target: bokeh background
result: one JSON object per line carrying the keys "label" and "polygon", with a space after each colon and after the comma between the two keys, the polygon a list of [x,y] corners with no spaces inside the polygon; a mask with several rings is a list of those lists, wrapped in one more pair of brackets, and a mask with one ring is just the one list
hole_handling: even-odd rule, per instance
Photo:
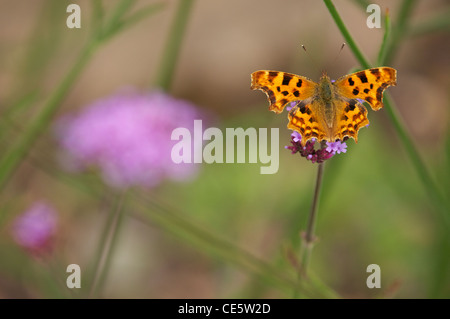
{"label": "bokeh background", "polygon": [[[118,192],[104,183],[95,169],[84,172],[68,171],[55,126],[58,119],[78,111],[97,100],[131,87],[144,91],[154,90],[169,33],[179,1],[141,1],[136,2],[129,12],[134,13],[154,3],[165,3],[162,9],[114,36],[97,49],[63,98],[51,124],[28,151],[27,155],[3,187],[0,196],[0,298],[102,297],[107,298],[291,298],[296,269],[293,265],[311,203],[317,166],[283,148],[291,141],[286,116],[269,112],[266,97],[261,91],[250,91],[250,74],[261,68],[297,73],[317,81],[324,68],[333,79],[360,67],[348,46],[338,53],[344,40],[323,2],[315,0],[196,0],[191,9],[169,93],[175,97],[190,101],[207,114],[211,125],[222,128],[233,127],[280,128],[280,168],[275,175],[260,175],[259,164],[202,164],[195,179],[183,182],[165,181],[152,188],[133,188],[122,204],[118,204]],[[304,297],[378,298],[450,298],[450,246],[449,225],[442,216],[450,212],[430,198],[384,109],[376,113],[369,110],[370,127],[360,130],[358,144],[348,141],[348,152],[327,160],[316,230],[318,240],[313,250],[310,271],[317,281]],[[73,65],[93,31],[91,1],[0,0],[0,108],[9,114],[1,127],[0,155],[15,145]],[[449,108],[450,64],[449,3],[444,0],[412,1],[371,1],[390,13],[394,31],[401,6],[409,2],[408,31],[400,37],[389,65],[398,70],[398,85],[388,89],[400,114],[439,190],[448,198],[449,180]],[[46,201],[58,212],[58,225],[49,250],[41,255],[22,249],[12,236],[13,221],[36,201]],[[375,64],[385,29],[368,29],[364,1],[336,0],[334,4],[361,50]],[[117,206],[122,205],[123,215],[93,296],[92,287],[100,257],[106,251],[102,240]],[[73,263],[80,265],[82,272],[82,288],[71,292],[65,286],[66,266]],[[82,11],[82,29],[68,29],[66,7],[71,3],[79,4]],[[368,289],[366,266],[375,263],[381,267],[381,289]],[[121,1],[102,1],[106,16]],[[12,105],[23,106],[9,116]],[[301,50],[300,44],[306,45],[308,55]]]}

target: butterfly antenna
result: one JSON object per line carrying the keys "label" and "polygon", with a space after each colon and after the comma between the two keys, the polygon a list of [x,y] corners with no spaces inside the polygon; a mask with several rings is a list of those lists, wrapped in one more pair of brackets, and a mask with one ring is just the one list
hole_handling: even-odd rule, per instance
{"label": "butterfly antenna", "polygon": [[332,65],[335,64],[341,53],[346,45],[346,43],[342,43],[342,44],[339,51],[336,55],[334,59],[333,59],[331,63]]}
{"label": "butterfly antenna", "polygon": [[340,54],[343,50],[346,45],[345,41],[344,43],[342,43],[341,47],[333,62],[336,62],[337,58],[341,55]]}
{"label": "butterfly antenna", "polygon": [[301,46],[307,55],[310,59],[316,69],[318,70],[319,68],[317,63],[314,59],[309,53],[304,45],[302,44]]}

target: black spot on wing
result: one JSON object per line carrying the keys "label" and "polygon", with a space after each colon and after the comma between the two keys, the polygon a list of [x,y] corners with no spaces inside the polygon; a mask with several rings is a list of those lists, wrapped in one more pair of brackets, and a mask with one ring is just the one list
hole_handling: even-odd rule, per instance
{"label": "black spot on wing", "polygon": [[278,76],[277,75],[280,73],[276,71],[269,71],[268,76],[268,80],[271,82],[273,82],[274,78]]}
{"label": "black spot on wing", "polygon": [[288,100],[287,99],[283,99],[281,100],[280,101],[280,106],[283,106],[288,103]]}
{"label": "black spot on wing", "polygon": [[289,85],[289,83],[292,79],[292,75],[286,74],[284,74],[283,78],[282,85]]}
{"label": "black spot on wing", "polygon": [[356,102],[355,100],[351,100],[348,104],[345,109],[345,112],[353,111],[354,110],[356,106]]}
{"label": "black spot on wing", "polygon": [[301,105],[299,109],[302,114],[306,113],[306,107],[303,105]]}
{"label": "black spot on wing", "polygon": [[268,89],[269,90],[266,90],[267,93],[271,104],[275,104],[276,103],[276,99],[275,95],[273,91]]}
{"label": "black spot on wing", "polygon": [[288,91],[285,91],[281,92],[284,96],[286,96],[290,93]]}
{"label": "black spot on wing", "polygon": [[350,86],[353,86],[355,84],[352,78],[350,78],[352,77],[348,78],[348,82]]}
{"label": "black spot on wing", "polygon": [[357,75],[361,81],[363,83],[367,83],[368,81],[367,77],[366,77],[365,73],[361,73]]}
{"label": "black spot on wing", "polygon": [[365,90],[364,88],[364,91],[366,94],[370,92],[370,90],[366,88]]}
{"label": "black spot on wing", "polygon": [[376,94],[376,96],[377,100],[381,102],[382,100],[382,94],[384,90],[384,87],[382,86],[378,88]]}
{"label": "black spot on wing", "polygon": [[305,114],[305,113],[309,115],[312,113],[309,107],[309,105],[307,108],[307,103],[304,101],[302,101],[298,103],[298,107],[300,112],[303,114]]}
{"label": "black spot on wing", "polygon": [[359,92],[358,88],[356,88],[352,91],[353,95],[358,95],[359,93]]}
{"label": "black spot on wing", "polygon": [[302,80],[300,79],[298,79],[298,81],[296,85],[296,86],[300,88],[302,85]]}
{"label": "black spot on wing", "polygon": [[372,74],[377,77],[381,76],[380,75],[380,73],[379,69],[375,68],[371,69],[370,70],[371,74]]}
{"label": "black spot on wing", "polygon": [[299,97],[300,93],[300,92],[296,90],[296,91],[293,92],[294,96]]}

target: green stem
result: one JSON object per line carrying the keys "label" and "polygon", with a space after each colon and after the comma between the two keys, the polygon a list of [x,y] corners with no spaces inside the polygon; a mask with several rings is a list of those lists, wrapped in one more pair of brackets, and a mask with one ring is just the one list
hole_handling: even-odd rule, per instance
{"label": "green stem", "polygon": [[[31,148],[45,130],[49,126],[54,115],[61,105],[62,101],[92,55],[99,45],[116,34],[124,29],[123,25],[129,27],[131,22],[127,21],[123,22],[121,18],[130,8],[134,4],[136,0],[122,0],[117,6],[111,19],[105,23],[106,27],[101,27],[102,23],[98,23],[99,29],[94,29],[89,42],[84,48],[73,66],[57,88],[45,104],[42,111],[38,114],[27,128],[27,130],[20,136],[18,141],[10,148],[0,160],[0,191],[4,188],[6,184],[21,162],[27,155]],[[146,14],[151,14],[164,6],[156,4],[152,6],[155,10],[150,10],[146,9]],[[97,3],[95,11],[98,16],[101,10]],[[137,19],[135,18],[131,20],[134,23],[140,20],[143,16],[139,16]]]}
{"label": "green stem", "polygon": [[391,31],[391,27],[389,11],[387,10],[386,9],[385,20],[385,30],[382,43],[379,52],[377,62],[378,60],[378,65],[383,65],[384,62],[386,57],[387,47],[388,44],[390,40]]}
{"label": "green stem", "polygon": [[90,298],[95,298],[101,290],[103,286],[109,270],[111,264],[113,253],[115,249],[117,242],[119,231],[121,227],[123,218],[123,204],[125,200],[126,195],[125,193],[119,196],[114,214],[112,217],[112,220],[107,221],[107,228],[106,237],[101,239],[101,253],[98,260],[96,264],[94,277],[92,282],[91,289],[89,295]]}
{"label": "green stem", "polygon": [[345,25],[331,0],[323,0],[333,18],[335,22],[343,36],[347,44],[351,49],[359,63],[363,68],[370,68],[370,64],[364,55],[359,49],[349,32]]}
{"label": "green stem", "polygon": [[50,98],[40,113],[36,117],[25,132],[21,136],[18,142],[13,145],[0,160],[0,191],[4,187],[11,176],[22,160],[27,154],[32,145],[33,145],[43,132],[48,126],[53,116],[58,109],[62,100],[89,60],[95,49],[97,43],[90,42],[83,50],[72,68],[60,84],[58,88]]}
{"label": "green stem", "polygon": [[179,0],[178,8],[173,21],[165,48],[160,65],[156,85],[158,86],[166,91],[170,90],[172,84],[178,58],[183,37],[184,37],[189,16],[194,0]]}
{"label": "green stem", "polygon": [[[129,216],[147,225],[156,223],[164,230],[178,238],[181,243],[190,245],[199,251],[206,252],[224,262],[244,270],[256,276],[266,283],[286,292],[290,292],[297,288],[295,278],[291,273],[283,271],[263,260],[256,257],[232,242],[204,229],[196,224],[191,218],[187,219],[179,212],[165,203],[161,203],[155,199],[151,199],[134,191],[129,194],[130,198],[128,202],[137,212]],[[45,154],[39,153],[37,157],[32,153],[30,159],[32,165],[56,180],[88,196],[95,198],[103,196],[111,200],[116,196],[112,191],[105,190],[99,179],[94,176],[85,178],[80,176],[74,177],[61,171],[55,170],[49,165],[49,159],[45,158]],[[302,288],[301,293],[306,296],[321,298],[334,298],[339,297],[336,293],[317,279]],[[96,270],[99,261],[94,262]],[[88,279],[91,283],[94,279]],[[104,247],[101,240],[101,247]]]}
{"label": "green stem", "polygon": [[391,64],[394,57],[400,45],[408,32],[409,19],[411,16],[411,14],[417,0],[404,0],[400,8],[399,14],[398,14],[396,27],[393,30],[391,39],[387,48],[386,53],[382,62],[382,65],[387,65]]}
{"label": "green stem", "polygon": [[[131,201],[140,206],[148,217],[143,218],[138,215],[133,216],[148,224],[148,218],[150,218],[152,222],[156,223],[162,228],[178,237],[182,238],[184,242],[189,242],[199,248],[200,251],[207,251],[214,254],[224,261],[234,264],[255,275],[263,281],[277,287],[282,290],[288,292],[298,288],[293,277],[289,273],[281,272],[275,267],[256,257],[225,239],[220,238],[216,235],[192,223],[192,221],[188,220],[157,203],[154,199],[149,200],[144,197],[135,194],[136,200]],[[309,286],[307,287],[300,287],[303,294],[312,297],[325,295],[324,289],[315,289],[316,287]]]}
{"label": "green stem", "polygon": [[436,208],[441,214],[444,221],[449,228],[450,226],[449,205],[446,201],[445,198],[440,189],[431,176],[416,147],[412,139],[408,133],[400,117],[397,113],[397,109],[394,105],[393,101],[387,93],[384,100],[385,108],[393,126],[397,133],[397,135],[402,143],[408,154],[410,159],[430,198]]}
{"label": "green stem", "polygon": [[[446,223],[450,222],[449,221],[448,211],[446,212],[442,205],[447,207],[446,202],[443,198],[440,190],[434,182],[421,157],[415,146],[411,137],[404,125],[388,94],[385,94],[385,101],[384,105],[390,120],[395,130],[407,152],[412,162],[417,173],[437,210],[441,212]],[[337,11],[331,1],[332,0],[324,0],[324,1],[332,16],[335,22],[349,46],[363,68],[371,68],[370,64],[356,45]],[[412,4],[415,0],[404,0],[408,4],[401,15],[403,20],[402,24],[406,24],[406,12],[410,12]]]}
{"label": "green stem", "polygon": [[[305,233],[302,233],[302,240],[300,254],[300,263],[298,271],[298,284],[298,288],[300,287],[303,280],[308,278],[307,274],[307,270],[310,259],[315,241],[315,237],[314,233],[321,190],[323,177],[324,163],[318,164],[315,188],[309,216],[308,217],[307,228]],[[298,289],[296,289],[294,297],[298,297]]]}
{"label": "green stem", "polygon": [[23,95],[17,102],[9,104],[12,105],[6,109],[6,110],[2,112],[2,115],[0,119],[0,141],[5,140],[8,133],[13,134],[7,131],[11,128],[13,122],[13,118],[19,113],[24,112],[29,109],[32,104],[36,102],[39,94],[37,90],[34,90],[33,92]]}

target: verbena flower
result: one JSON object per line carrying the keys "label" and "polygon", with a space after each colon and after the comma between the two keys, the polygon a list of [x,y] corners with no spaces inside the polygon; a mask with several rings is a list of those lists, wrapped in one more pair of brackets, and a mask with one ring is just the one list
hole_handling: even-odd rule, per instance
{"label": "verbena flower", "polygon": [[56,233],[58,216],[55,210],[47,204],[43,202],[36,202],[26,211],[15,219],[12,226],[12,235],[15,241],[21,246],[31,252],[37,253],[50,250],[52,247],[52,239]]}
{"label": "verbena flower", "polygon": [[286,106],[286,110],[289,111],[298,104],[298,101],[293,101],[295,102],[288,103],[290,104]]}
{"label": "verbena flower", "polygon": [[59,133],[62,145],[68,152],[77,168],[84,168],[90,166],[99,166],[106,184],[118,188],[125,188],[136,185],[151,187],[156,185],[166,178],[182,180],[193,176],[197,170],[195,164],[174,164],[171,158],[171,150],[176,141],[171,140],[172,131],[178,127],[186,127],[192,132],[194,120],[200,118],[200,113],[194,105],[189,102],[175,98],[163,92],[156,91],[148,93],[127,92],[113,95],[97,101],[86,107],[79,115],[64,118],[59,124]]}
{"label": "verbena flower", "polygon": [[338,140],[334,142],[326,142],[323,146],[320,142],[318,149],[315,146],[317,140],[314,138],[306,142],[305,146],[300,145],[302,137],[299,132],[294,131],[291,135],[291,146],[285,146],[285,148],[291,150],[291,153],[294,154],[299,153],[300,155],[313,163],[321,163],[328,159],[332,157],[337,153],[345,153],[347,146],[345,142]]}
{"label": "verbena flower", "polygon": [[341,152],[344,153],[348,150],[346,150],[347,146],[346,143],[339,140],[338,140],[334,142],[327,142],[326,145],[327,145],[326,150],[328,152],[332,152],[340,154]]}

